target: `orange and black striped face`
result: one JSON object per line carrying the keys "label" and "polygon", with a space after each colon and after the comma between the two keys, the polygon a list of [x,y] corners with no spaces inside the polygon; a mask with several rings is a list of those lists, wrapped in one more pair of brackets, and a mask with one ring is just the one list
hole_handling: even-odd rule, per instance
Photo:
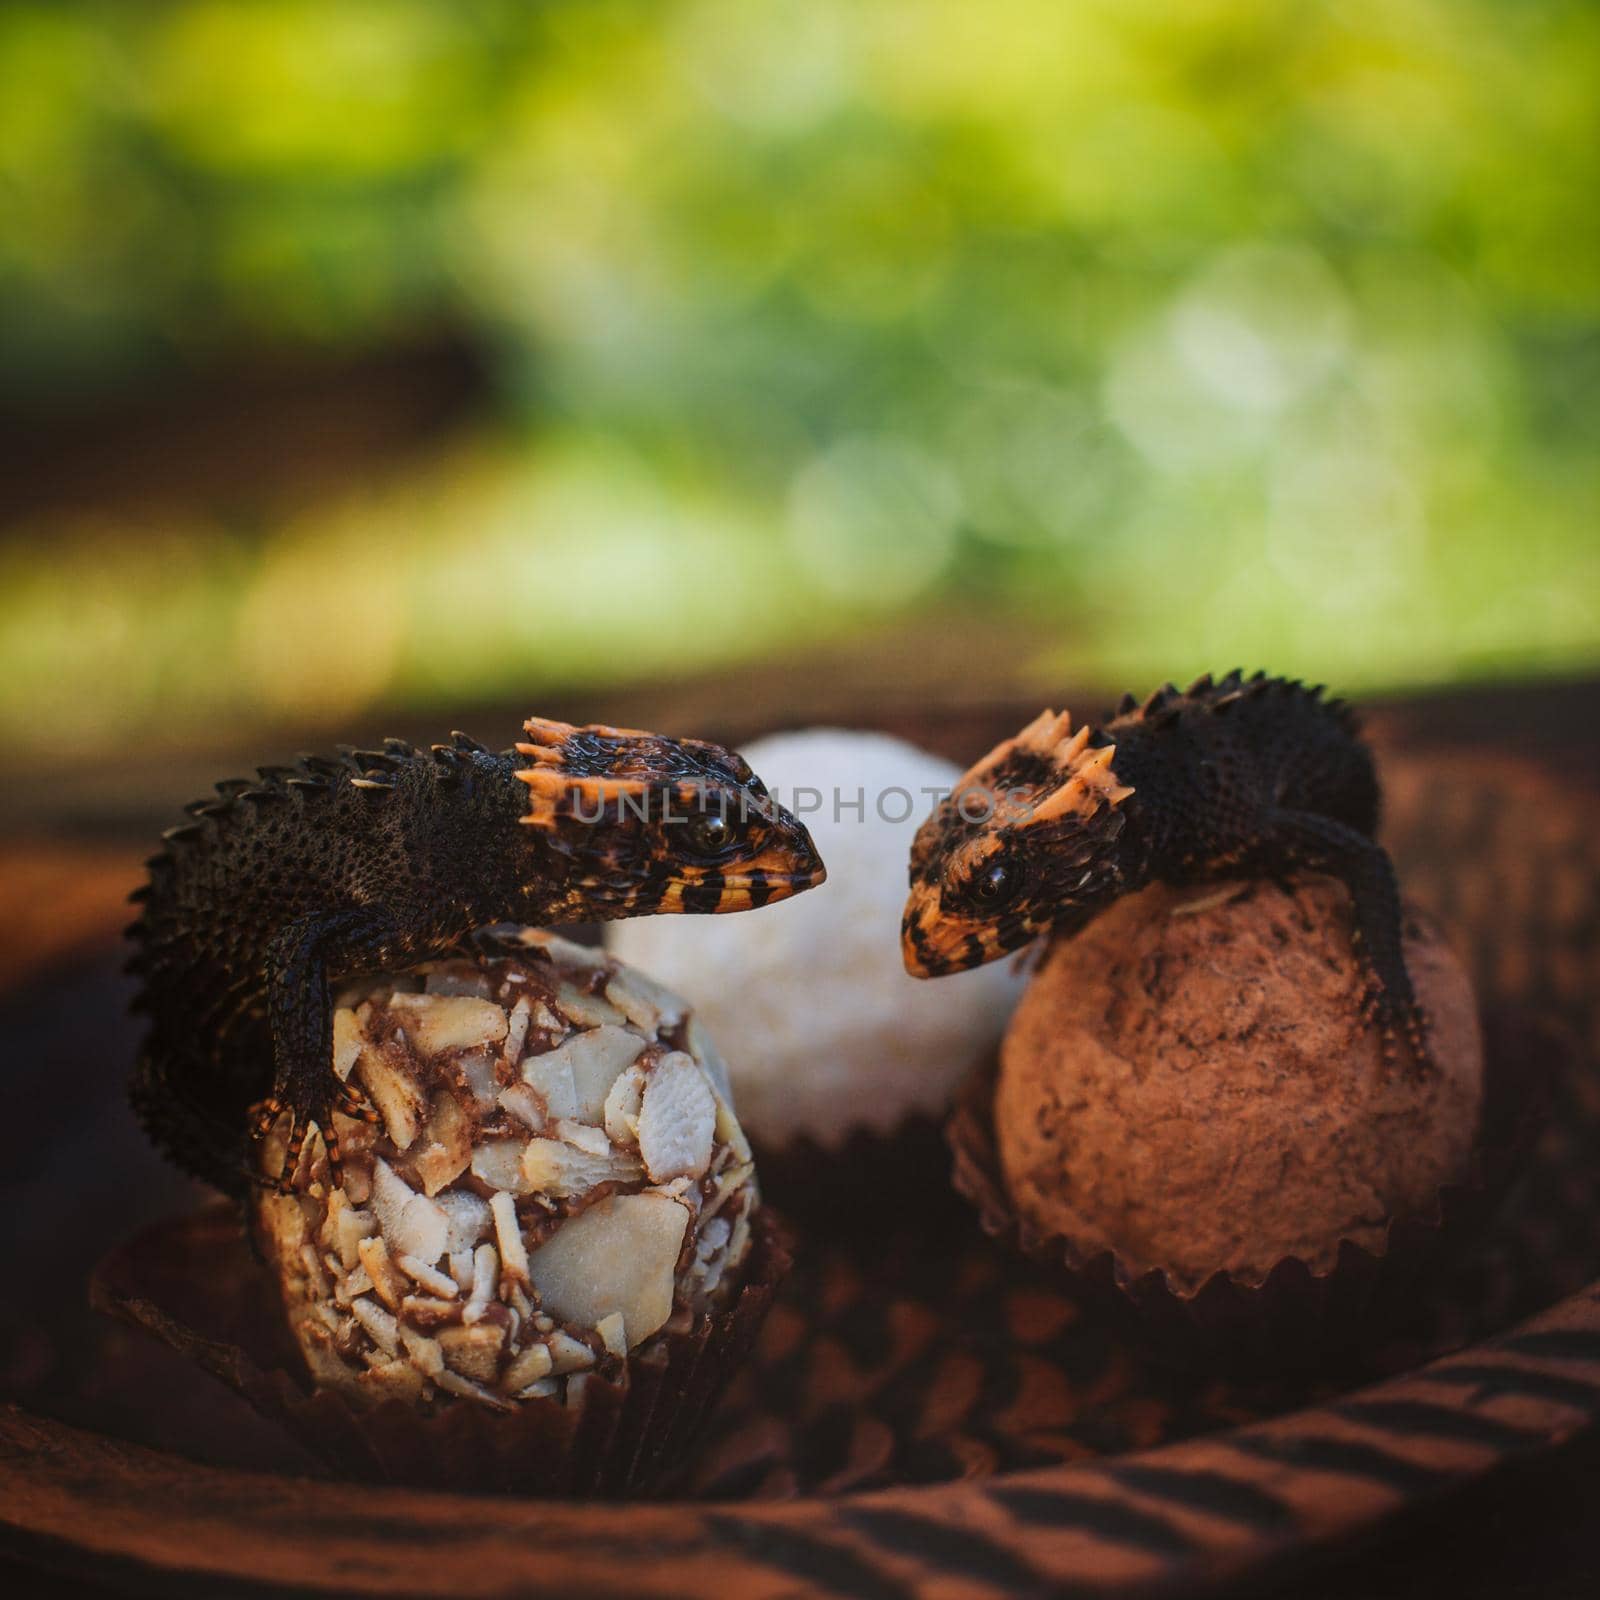
{"label": "orange and black striped face", "polygon": [[566,897],[556,909],[566,920],[602,920],[661,913],[716,913],[756,909],[823,883],[826,870],[804,825],[776,803],[742,757],[713,744],[600,725],[584,727],[533,719],[524,724],[529,741],[516,746],[529,764],[516,774],[529,788],[529,809],[522,822],[538,832],[544,858],[565,858]]}
{"label": "orange and black striped face", "polygon": [[1114,847],[1126,822],[1123,804],[1134,792],[1116,777],[1114,745],[1095,740],[1088,726],[1071,733],[1069,716],[1046,711],[1013,739],[1005,740],[964,775],[919,829],[910,854],[910,892],[902,921],[902,955],[913,976],[934,977],[980,965],[1027,944],[1045,932],[1081,921],[1122,890]]}

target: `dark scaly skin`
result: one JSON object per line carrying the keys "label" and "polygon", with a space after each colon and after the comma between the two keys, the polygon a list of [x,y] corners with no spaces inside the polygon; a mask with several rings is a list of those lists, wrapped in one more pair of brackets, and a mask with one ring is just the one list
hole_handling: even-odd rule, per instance
{"label": "dark scaly skin", "polygon": [[1046,933],[1070,935],[1116,899],[1156,882],[1182,886],[1223,878],[1322,872],[1341,878],[1352,897],[1354,947],[1366,981],[1365,1012],[1380,1028],[1388,1054],[1403,1040],[1420,1070],[1429,1064],[1426,1019],[1417,1002],[1403,956],[1400,900],[1392,865],[1375,837],[1381,799],[1372,760],[1349,707],[1297,682],[1234,671],[1216,683],[1204,676],[1182,693],[1169,684],[1141,705],[1130,696],[1100,726],[1071,730],[1067,717],[1047,713],[978,763],[924,823],[913,844],[902,944],[906,967],[917,976],[937,976],[989,961]]}
{"label": "dark scaly skin", "polygon": [[373,1113],[332,1072],[332,985],[358,973],[401,968],[458,949],[473,931],[506,922],[546,925],[667,912],[707,913],[760,907],[820,883],[825,872],[804,826],[775,804],[742,758],[711,744],[604,727],[580,728],[535,720],[526,724],[530,742],[498,754],[461,735],[426,752],[392,739],[381,750],[344,752],[217,784],[217,797],[190,805],[190,821],[169,831],[141,889],[142,917],[128,930],[141,987],[134,1003],[151,1024],[131,1085],[132,1103],[150,1135],[177,1163],[229,1192],[242,1193],[251,1180],[250,1144],[286,1114],[291,1118],[285,1183],[311,1124],[320,1129],[337,1166],[333,1110],[370,1118]]}

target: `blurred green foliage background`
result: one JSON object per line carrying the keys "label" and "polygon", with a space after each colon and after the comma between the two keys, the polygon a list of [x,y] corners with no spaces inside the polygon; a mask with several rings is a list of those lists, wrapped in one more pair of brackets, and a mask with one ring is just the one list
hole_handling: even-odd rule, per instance
{"label": "blurred green foliage background", "polygon": [[1355,688],[1592,666],[1600,652],[1600,8],[1581,0],[451,0],[198,0],[70,5],[44,0],[0,9],[0,403],[37,436],[112,399],[125,408],[264,353],[319,370],[441,336],[478,352],[488,399],[400,460],[304,494],[184,491],[186,438],[163,436],[164,488],[89,505],[34,497],[0,524],[0,734],[39,750],[288,717],[341,723],[365,706],[511,699],[849,642],[861,629],[920,626],[933,651],[962,615],[1013,623],[1027,675],[1144,685],[1184,671],[1260,664]]}

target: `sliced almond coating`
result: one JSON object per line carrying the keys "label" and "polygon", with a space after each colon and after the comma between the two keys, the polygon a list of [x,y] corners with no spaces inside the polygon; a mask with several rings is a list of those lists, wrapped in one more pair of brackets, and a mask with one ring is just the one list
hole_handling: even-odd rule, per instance
{"label": "sliced almond coating", "polygon": [[360,1242],[358,1249],[361,1266],[366,1272],[378,1297],[392,1310],[397,1310],[409,1287],[394,1265],[383,1238],[377,1236]]}
{"label": "sliced almond coating", "polygon": [[516,1393],[517,1400],[528,1400],[538,1398],[553,1398],[558,1394],[560,1386],[555,1378],[547,1378],[534,1382]]}
{"label": "sliced almond coating", "polygon": [[553,1364],[551,1354],[547,1346],[541,1342],[530,1346],[515,1357],[508,1367],[501,1382],[501,1387],[507,1392],[518,1394],[531,1384],[550,1376]]}
{"label": "sliced almond coating", "polygon": [[313,1245],[304,1242],[299,1249],[300,1264],[312,1295],[319,1299],[327,1299],[331,1288],[327,1272]]}
{"label": "sliced almond coating", "polygon": [[609,1156],[611,1152],[610,1142],[602,1129],[583,1122],[565,1120],[555,1123],[551,1131],[556,1138],[588,1154],[603,1157]]}
{"label": "sliced almond coating", "polygon": [[424,1331],[455,1324],[458,1318],[461,1303],[439,1299],[429,1295],[406,1295],[401,1304],[402,1330],[408,1323]]}
{"label": "sliced almond coating", "polygon": [[607,1024],[617,1025],[625,1021],[623,1013],[601,997],[589,994],[566,982],[562,982],[558,987],[556,1002],[561,1011],[582,1027],[595,1027]]}
{"label": "sliced almond coating", "polygon": [[400,1255],[395,1264],[420,1286],[441,1299],[455,1299],[459,1293],[458,1287],[451,1277],[410,1255]]}
{"label": "sliced almond coating", "polygon": [[492,989],[488,975],[480,971],[443,970],[436,968],[427,972],[424,983],[424,992],[429,995],[460,996],[464,995],[487,999]]}
{"label": "sliced almond coating", "polygon": [[442,1329],[437,1336],[446,1364],[456,1372],[482,1383],[492,1383],[496,1377],[505,1340],[505,1327],[498,1323],[481,1321],[472,1326],[460,1325]]}
{"label": "sliced almond coating", "polygon": [[358,1264],[344,1276],[335,1289],[334,1299],[337,1304],[347,1307],[360,1295],[374,1292],[376,1286],[366,1268]]}
{"label": "sliced almond coating", "polygon": [[400,1339],[408,1357],[417,1368],[427,1376],[436,1378],[444,1368],[443,1350],[438,1341],[402,1324],[399,1333]]}
{"label": "sliced almond coating", "polygon": [[754,1179],[754,1164],[746,1163],[738,1166],[731,1167],[716,1178],[711,1195],[704,1202],[700,1211],[701,1227],[717,1213],[728,1200]]}
{"label": "sliced almond coating", "polygon": [[637,1034],[619,1026],[604,1024],[569,1037],[550,1057],[570,1067],[574,1089],[573,1109],[566,1111],[551,1110],[552,1117],[575,1118],[597,1125],[602,1119],[605,1100],[618,1075],[634,1063],[645,1047],[646,1041]]}
{"label": "sliced almond coating", "polygon": [[493,1300],[498,1285],[499,1269],[498,1255],[493,1245],[486,1243],[478,1246],[474,1254],[474,1270],[471,1294],[462,1314],[463,1323],[470,1325],[480,1320]]}
{"label": "sliced almond coating", "polygon": [[477,1106],[484,1109],[494,1105],[501,1086],[499,1075],[500,1061],[497,1054],[485,1049],[469,1052],[456,1058],[454,1065]]}
{"label": "sliced almond coating", "polygon": [[473,1256],[470,1249],[452,1250],[448,1258],[448,1264],[451,1275],[461,1289],[470,1291],[474,1279]]}
{"label": "sliced almond coating", "polygon": [[726,1062],[707,1029],[702,1024],[697,1016],[690,1013],[685,1033],[686,1049],[702,1063],[711,1079],[721,1102],[731,1110],[733,1102],[730,1072]]}
{"label": "sliced almond coating", "polygon": [[349,1148],[347,1144],[345,1169],[342,1187],[347,1198],[356,1206],[364,1206],[371,1197],[371,1174],[370,1165],[366,1163],[350,1163],[349,1158]]}
{"label": "sliced almond coating", "polygon": [[732,1231],[726,1219],[718,1215],[702,1225],[695,1246],[695,1261],[692,1271],[699,1281],[694,1301],[697,1310],[714,1293],[725,1274],[728,1262],[724,1247],[728,1244]]}
{"label": "sliced almond coating", "polygon": [[331,1193],[323,1237],[336,1251],[346,1271],[355,1266],[358,1259],[357,1247],[361,1239],[370,1237],[378,1231],[377,1219],[372,1213],[353,1207],[343,1189],[336,1189]]}
{"label": "sliced almond coating", "polygon": [[341,1330],[343,1324],[338,1314],[329,1304],[322,1302],[315,1302],[306,1307],[306,1314],[322,1327],[331,1332],[336,1333]]}
{"label": "sliced almond coating", "polygon": [[474,1175],[495,1189],[519,1193],[529,1192],[529,1186],[522,1177],[522,1164],[525,1147],[524,1141],[513,1139],[489,1140],[478,1146],[473,1153],[471,1168]]}
{"label": "sliced almond coating", "polygon": [[520,1063],[531,1020],[530,1002],[526,996],[522,996],[516,1002],[509,1014],[507,1033],[502,1045],[502,1057],[513,1069]]}
{"label": "sliced almond coating", "polygon": [[623,1314],[629,1340],[636,1344],[660,1329],[672,1312],[674,1273],[690,1214],[685,1207],[661,1195],[647,1194],[607,1196],[563,1225],[529,1257],[532,1281],[546,1310],[565,1321],[592,1328],[615,1311]]}
{"label": "sliced almond coating", "polygon": [[377,1157],[374,1162],[373,1205],[385,1240],[394,1255],[407,1254],[429,1263],[435,1262],[444,1254],[449,1231],[446,1214],[436,1202],[412,1190],[386,1162]]}
{"label": "sliced almond coating", "polygon": [[394,1359],[370,1366],[369,1370],[358,1374],[358,1382],[367,1388],[378,1392],[387,1398],[393,1398],[411,1404],[422,1398],[424,1375],[407,1359]]}
{"label": "sliced almond coating", "polygon": [[539,1138],[529,1140],[524,1152],[522,1166],[522,1192],[542,1193],[554,1198],[566,1198],[583,1194],[605,1181],[632,1182],[643,1175],[639,1161],[619,1152],[600,1157],[561,1141]]}
{"label": "sliced almond coating", "polygon": [[728,1242],[731,1232],[730,1226],[726,1219],[721,1217],[713,1217],[702,1224],[696,1243],[696,1252],[701,1260],[707,1260]]}
{"label": "sliced almond coating", "polygon": [[470,1282],[470,1253],[473,1247],[487,1236],[491,1228],[492,1220],[489,1204],[476,1194],[461,1189],[438,1196],[435,1202],[444,1214],[447,1222],[446,1252],[451,1259],[451,1272],[455,1273],[455,1257],[462,1256],[467,1263],[466,1271]]}
{"label": "sliced almond coating", "polygon": [[413,1156],[413,1164],[427,1196],[434,1196],[467,1169],[472,1157],[471,1123],[455,1097],[441,1090],[432,1097],[427,1124],[423,1132],[425,1143]]}
{"label": "sliced almond coating", "polygon": [[614,1312],[602,1318],[596,1325],[596,1331],[608,1353],[618,1357],[625,1356],[628,1350],[625,1321],[621,1312]]}
{"label": "sliced almond coating", "polygon": [[641,1108],[645,1076],[636,1066],[628,1069],[617,1078],[607,1096],[603,1111],[604,1126],[607,1136],[614,1145],[636,1146],[638,1137],[638,1120]]}
{"label": "sliced almond coating", "polygon": [[381,1349],[392,1355],[398,1350],[399,1325],[395,1316],[385,1310],[369,1297],[361,1297],[353,1302],[351,1309],[357,1321]]}
{"label": "sliced almond coating", "polygon": [[550,1334],[547,1344],[552,1360],[552,1373],[558,1376],[592,1367],[595,1362],[595,1355],[588,1345],[563,1331],[558,1330]]}
{"label": "sliced almond coating", "polygon": [[420,1088],[410,1075],[400,1070],[383,1053],[369,1048],[362,1052],[355,1071],[373,1104],[382,1116],[388,1136],[399,1150],[408,1150],[420,1131],[424,1100]]}
{"label": "sliced almond coating", "polygon": [[398,1253],[408,1254],[428,1263],[436,1262],[444,1255],[448,1236],[448,1223],[444,1212],[435,1202],[418,1194],[407,1204],[399,1232],[394,1241]]}
{"label": "sliced almond coating", "polygon": [[609,968],[614,963],[602,946],[580,944],[574,941],[540,932],[540,940],[549,950],[553,958],[565,967],[593,971]]}
{"label": "sliced almond coating", "polygon": [[514,1407],[499,1396],[446,1367],[434,1381],[439,1389],[463,1398],[470,1398],[499,1411],[512,1411]]}
{"label": "sliced almond coating", "polygon": [[638,1125],[639,1150],[652,1179],[659,1183],[679,1176],[700,1177],[710,1163],[718,1104],[704,1073],[693,1058],[682,1052],[673,1052],[662,1058],[647,1077]]}
{"label": "sliced almond coating", "polygon": [[735,1220],[730,1239],[723,1257],[725,1271],[736,1270],[742,1263],[749,1249],[752,1233],[748,1212],[741,1212]]}
{"label": "sliced almond coating", "polygon": [[749,1164],[752,1160],[752,1153],[747,1139],[727,1099],[723,1098],[718,1101],[716,1125],[716,1138],[726,1146],[737,1164]]}
{"label": "sliced almond coating", "polygon": [[512,1197],[501,1190],[493,1196],[490,1203],[504,1276],[525,1285],[530,1281],[528,1255]]}
{"label": "sliced almond coating", "polygon": [[531,1014],[533,1024],[546,1034],[559,1037],[569,1031],[568,1023],[542,1001],[534,1001]]}
{"label": "sliced almond coating", "polygon": [[341,1007],[335,1011],[333,1021],[333,1070],[341,1082],[347,1081],[365,1044],[359,1020],[353,1008]]}
{"label": "sliced almond coating", "polygon": [[645,973],[630,967],[623,967],[612,976],[606,986],[606,997],[623,1012],[629,1022],[649,1034],[655,1034],[663,1027],[671,1029],[688,1013],[688,1005],[681,997]]}
{"label": "sliced almond coating", "polygon": [[508,1031],[508,1019],[504,1010],[492,1001],[465,995],[394,995],[389,1006],[401,1018],[409,1040],[418,1053],[428,1056],[463,1052],[486,1046],[498,1046]]}
{"label": "sliced almond coating", "polygon": [[497,1098],[498,1105],[534,1132],[542,1132],[547,1123],[546,1098],[525,1082],[519,1082],[499,1091]]}
{"label": "sliced almond coating", "polygon": [[552,1119],[574,1118],[578,1113],[578,1098],[570,1060],[564,1055],[564,1046],[561,1050],[531,1055],[522,1062],[521,1073],[523,1082],[544,1101],[545,1116]]}

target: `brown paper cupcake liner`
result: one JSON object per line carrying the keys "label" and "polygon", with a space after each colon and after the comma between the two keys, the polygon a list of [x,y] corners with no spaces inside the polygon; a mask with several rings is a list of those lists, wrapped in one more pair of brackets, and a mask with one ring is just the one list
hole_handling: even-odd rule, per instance
{"label": "brown paper cupcake liner", "polygon": [[962,1215],[961,1203],[949,1188],[949,1157],[944,1134],[947,1113],[913,1115],[889,1132],[853,1127],[838,1144],[825,1144],[806,1134],[776,1145],[751,1137],[763,1195],[785,1215],[811,1229],[847,1226],[851,1234],[880,1234],[908,1224],[926,1226],[931,1211],[948,1210],[953,1221]]}
{"label": "brown paper cupcake liner", "polygon": [[276,1284],[250,1250],[234,1208],[221,1205],[146,1229],[105,1257],[90,1280],[94,1307],[145,1329],[234,1389],[337,1474],[370,1481],[543,1497],[639,1498],[663,1492],[685,1462],[724,1387],[748,1355],[792,1259],[791,1235],[770,1209],[757,1211],[743,1283],[725,1309],[698,1317],[687,1331],[659,1334],[630,1359],[620,1380],[591,1372],[569,1381],[567,1400],[533,1399],[502,1413],[465,1401],[436,1402],[430,1410],[392,1399],[364,1409],[333,1390],[310,1388],[285,1322]]}
{"label": "brown paper cupcake liner", "polygon": [[1484,1015],[1485,1097],[1478,1135],[1464,1180],[1441,1188],[1430,1211],[1392,1218],[1380,1252],[1341,1239],[1334,1264],[1320,1273],[1293,1255],[1278,1262],[1260,1283],[1243,1282],[1221,1269],[1192,1291],[1176,1283],[1160,1268],[1137,1270],[1108,1248],[1039,1229],[1016,1213],[1006,1190],[994,1137],[993,1101],[998,1059],[968,1081],[946,1126],[954,1188],[976,1208],[981,1228],[995,1240],[1064,1275],[1064,1285],[1083,1303],[1111,1319],[1153,1355],[1175,1365],[1257,1373],[1311,1365],[1358,1352],[1398,1324],[1425,1293],[1432,1269],[1450,1259],[1481,1230],[1513,1183],[1544,1126],[1553,1076],[1572,1051],[1571,1041],[1552,1024],[1508,1008]]}

